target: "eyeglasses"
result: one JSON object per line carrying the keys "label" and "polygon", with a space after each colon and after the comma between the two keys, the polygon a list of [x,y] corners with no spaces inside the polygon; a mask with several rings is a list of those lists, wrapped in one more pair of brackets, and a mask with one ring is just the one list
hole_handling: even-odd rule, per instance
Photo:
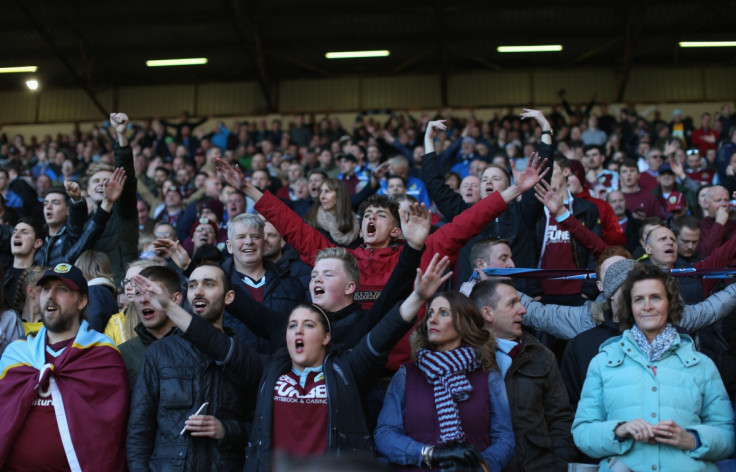
{"label": "eyeglasses", "polygon": [[663,155],[661,154],[650,154],[651,155],[649,157],[653,158],[662,159],[663,157]]}
{"label": "eyeglasses", "polygon": [[699,150],[697,149],[689,149],[686,151],[686,155],[690,155],[699,154]]}
{"label": "eyeglasses", "polygon": [[207,226],[199,226],[193,231],[196,233],[210,233],[214,234],[215,231],[211,227]]}
{"label": "eyeglasses", "polygon": [[174,234],[171,232],[158,232],[153,235],[157,238],[171,238]]}
{"label": "eyeglasses", "polygon": [[132,279],[123,279],[121,283],[122,287],[124,288],[129,284],[134,287],[134,284]]}

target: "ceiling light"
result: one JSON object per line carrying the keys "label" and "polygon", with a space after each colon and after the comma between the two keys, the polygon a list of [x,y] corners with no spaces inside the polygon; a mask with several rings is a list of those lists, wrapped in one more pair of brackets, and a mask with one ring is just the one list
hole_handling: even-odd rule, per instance
{"label": "ceiling light", "polygon": [[373,50],[369,51],[356,51],[334,52],[329,52],[324,55],[328,59],[336,59],[357,58],[380,57],[385,57],[390,55],[390,52],[387,50]]}
{"label": "ceiling light", "polygon": [[679,42],[679,46],[685,48],[710,47],[736,47],[736,41],[683,41]]}
{"label": "ceiling light", "polygon": [[498,52],[503,53],[512,53],[535,52],[555,52],[562,51],[563,47],[562,45],[531,45],[529,46],[499,46],[497,49]]}
{"label": "ceiling light", "polygon": [[146,65],[149,67],[174,66],[191,65],[200,65],[207,64],[208,60],[207,58],[186,58],[184,59],[172,59],[154,60],[150,60],[146,61]]}
{"label": "ceiling light", "polygon": [[36,72],[38,67],[36,66],[20,66],[16,67],[10,67],[0,68],[0,73],[21,73]]}
{"label": "ceiling light", "polygon": [[38,81],[34,79],[31,79],[26,81],[26,84],[29,89],[33,91],[37,90],[39,86],[39,82]]}

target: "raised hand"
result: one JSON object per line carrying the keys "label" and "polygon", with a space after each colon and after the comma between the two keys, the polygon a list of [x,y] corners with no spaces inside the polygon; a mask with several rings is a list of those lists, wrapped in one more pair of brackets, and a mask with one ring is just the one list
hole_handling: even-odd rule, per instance
{"label": "raised hand", "polygon": [[124,184],[127,179],[125,171],[122,167],[118,167],[113,172],[111,177],[104,185],[104,194],[106,198],[114,202],[119,198],[122,192]]}
{"label": "raised hand", "polygon": [[671,140],[666,143],[665,146],[663,153],[666,156],[670,156],[674,154],[680,147],[680,143],[679,140]]}
{"label": "raised hand", "polygon": [[544,129],[550,129],[548,121],[544,115],[540,110],[523,108],[524,112],[520,115],[521,119],[533,119]]}
{"label": "raised hand", "polygon": [[523,171],[518,171],[512,159],[510,162],[512,169],[514,181],[514,185],[518,187],[519,191],[522,193],[530,189],[539,182],[550,169],[544,167],[548,159],[540,160],[537,153],[532,153],[530,157],[529,163]]}
{"label": "raised hand", "polygon": [[171,258],[174,263],[181,269],[184,270],[189,266],[191,260],[185,249],[181,246],[180,242],[165,238],[160,238],[153,241],[154,249],[157,255],[163,258]]}
{"label": "raised hand", "polygon": [[374,177],[379,180],[385,176],[388,172],[390,165],[390,163],[391,162],[387,161],[382,163],[374,169],[373,174]]}
{"label": "raised hand", "polygon": [[110,113],[110,122],[117,132],[118,133],[126,133],[127,127],[129,120],[127,114],[123,113]]}
{"label": "raised hand", "polygon": [[549,210],[551,215],[560,216],[558,213],[564,213],[564,204],[562,196],[557,194],[555,191],[547,181],[542,180],[537,184],[535,186],[535,197]]}
{"label": "raised hand", "polygon": [[425,152],[429,153],[434,151],[434,147],[433,140],[437,135],[439,130],[443,131],[447,129],[447,127],[445,124],[446,120],[437,120],[435,121],[429,121],[426,128],[424,141],[425,143]]}
{"label": "raised hand", "polygon": [[246,179],[239,166],[233,166],[231,165],[221,158],[213,157],[213,162],[215,163],[218,176],[237,189],[241,189],[246,182]]}
{"label": "raised hand", "polygon": [[159,285],[153,283],[145,277],[138,274],[132,277],[132,281],[136,290],[145,300],[150,302],[152,307],[156,310],[165,311],[174,303],[168,295],[163,290]]}
{"label": "raised hand", "polygon": [[72,201],[78,201],[81,197],[81,189],[78,182],[70,180],[65,180],[64,183],[65,191]]}
{"label": "raised hand", "polygon": [[216,166],[218,177],[224,180],[235,188],[240,190],[257,203],[259,201],[263,194],[262,192],[248,182],[239,166],[235,165],[231,165],[224,160],[220,158],[213,157],[213,161]]}
{"label": "raised hand", "polygon": [[674,156],[671,156],[667,159],[671,169],[676,176],[682,179],[686,176],[686,174],[682,165]]}
{"label": "raised hand", "polygon": [[127,146],[128,142],[127,136],[126,132],[129,120],[127,115],[124,113],[110,113],[110,123],[115,129],[117,133],[118,139],[118,144],[121,146]]}
{"label": "raised hand", "polygon": [[431,228],[431,212],[427,210],[426,206],[422,203],[414,203],[404,207],[400,207],[399,212],[401,220],[401,227],[404,238],[409,246],[416,250],[422,250]]}
{"label": "raised hand", "polygon": [[417,269],[417,274],[414,285],[414,292],[423,300],[427,300],[440,288],[442,284],[452,276],[452,271],[445,273],[450,265],[450,259],[446,256],[440,258],[440,253],[435,253],[424,273],[422,273],[421,269]]}

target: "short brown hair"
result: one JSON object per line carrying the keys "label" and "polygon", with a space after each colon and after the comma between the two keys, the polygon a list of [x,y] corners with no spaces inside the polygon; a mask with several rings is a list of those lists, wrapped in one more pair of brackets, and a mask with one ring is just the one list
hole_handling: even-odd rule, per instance
{"label": "short brown hair", "polygon": [[669,304],[668,313],[668,322],[675,324],[679,324],[684,308],[684,303],[681,298],[679,288],[673,277],[667,272],[662,271],[658,267],[651,264],[636,263],[629,274],[627,279],[622,288],[623,299],[618,310],[618,318],[621,329],[630,329],[635,323],[632,308],[632,304],[631,291],[635,283],[644,280],[660,280],[663,284],[666,291]]}

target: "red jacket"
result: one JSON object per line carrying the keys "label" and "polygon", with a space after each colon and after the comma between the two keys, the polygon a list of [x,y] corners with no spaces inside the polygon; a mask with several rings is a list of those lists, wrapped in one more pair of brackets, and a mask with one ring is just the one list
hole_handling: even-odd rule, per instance
{"label": "red jacket", "polygon": [[[425,270],[435,252],[448,256],[454,265],[460,249],[508,207],[499,193],[495,192],[454,218],[452,222],[441,227],[427,238],[425,251],[422,257],[421,268]],[[283,203],[269,192],[265,192],[263,196],[255,206],[256,210],[272,223],[286,241],[299,251],[302,260],[312,267],[317,252],[332,245],[319,231],[306,223]],[[374,249],[363,244],[354,249],[346,249],[356,258],[361,274],[360,284],[356,292],[356,299],[367,309],[378,296],[386,283],[403,247],[403,242],[397,241],[386,248]]]}
{"label": "red jacket", "polygon": [[[456,216],[451,223],[445,224],[427,238],[420,265],[422,270],[426,269],[434,254],[447,255],[454,264],[461,249],[487,225],[508,208],[499,192],[494,192],[488,196]],[[289,244],[299,251],[303,261],[312,267],[317,252],[332,245],[319,231],[306,223],[280,200],[267,191],[254,208],[269,221]],[[403,242],[398,241],[385,248],[375,249],[362,244],[358,248],[346,250],[356,258],[361,275],[359,286],[355,294],[355,299],[367,310],[378,297],[385,286],[403,248]],[[410,360],[410,348],[407,333],[391,354],[388,367],[394,371],[402,364]],[[420,312],[419,319],[424,314]]]}
{"label": "red jacket", "polygon": [[[701,230],[699,243],[697,248],[697,252],[702,255],[711,255],[720,246],[726,243],[732,236],[736,235],[736,222],[732,220],[728,220],[725,226],[716,222],[714,217],[710,216],[700,220],[700,228]],[[723,265],[729,265],[729,260],[723,261]]]}
{"label": "red jacket", "polygon": [[602,239],[610,246],[617,245],[625,246],[626,238],[623,231],[618,222],[618,220],[611,206],[606,201],[590,196],[588,190],[584,190],[573,197],[587,200],[595,204],[598,208],[601,222]]}

